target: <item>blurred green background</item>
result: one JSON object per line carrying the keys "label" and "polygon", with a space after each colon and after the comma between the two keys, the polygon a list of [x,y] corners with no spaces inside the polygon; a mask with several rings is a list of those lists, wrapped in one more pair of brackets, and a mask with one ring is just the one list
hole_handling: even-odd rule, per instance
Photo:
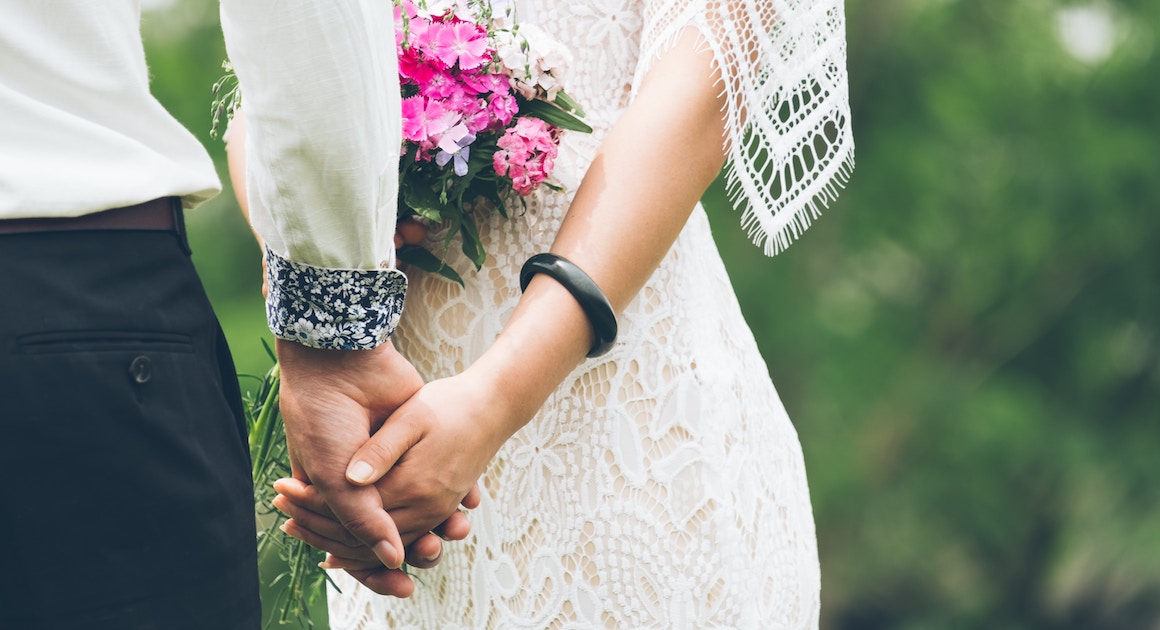
{"label": "blurred green background", "polygon": [[[805,447],[823,567],[823,629],[975,628],[1114,629],[1160,628],[1160,278],[1160,49],[1160,4],[1154,0],[1051,1],[1047,0],[847,0],[849,63],[858,166],[849,188],[795,247],[770,260],[747,242],[718,188],[705,201],[745,311]],[[221,142],[209,139],[209,87],[219,75],[223,49],[214,0],[146,1],[145,30],[155,94],[209,146],[226,180]],[[228,192],[189,216],[195,256],[243,373],[266,370],[258,252]]]}

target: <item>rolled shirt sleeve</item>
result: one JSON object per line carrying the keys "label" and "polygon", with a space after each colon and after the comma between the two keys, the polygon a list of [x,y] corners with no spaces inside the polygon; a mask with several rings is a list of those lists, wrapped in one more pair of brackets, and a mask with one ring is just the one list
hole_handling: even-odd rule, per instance
{"label": "rolled shirt sleeve", "polygon": [[252,222],[265,243],[270,290],[267,302],[268,321],[275,335],[317,348],[366,349],[384,343],[398,323],[407,278],[393,266],[401,121],[392,4],[381,0],[221,0],[222,25],[229,55],[242,86],[247,123],[247,187]]}

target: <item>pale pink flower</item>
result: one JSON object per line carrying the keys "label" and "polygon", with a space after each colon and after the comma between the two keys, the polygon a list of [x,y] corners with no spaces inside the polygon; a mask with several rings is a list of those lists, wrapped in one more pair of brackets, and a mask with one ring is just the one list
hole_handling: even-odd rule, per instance
{"label": "pale pink flower", "polygon": [[493,166],[499,176],[505,176],[511,181],[513,190],[518,194],[526,196],[550,176],[558,150],[555,140],[556,129],[541,120],[530,117],[522,117],[497,141],[498,150],[493,155]]}
{"label": "pale pink flower", "polygon": [[515,127],[509,129],[497,142],[498,147],[506,150],[513,155],[524,156],[530,153],[530,149],[528,146],[527,139],[517,133]]}
{"label": "pale pink flower", "polygon": [[[424,17],[419,16],[417,8],[411,2],[405,2],[402,7],[395,6],[395,22],[397,46],[401,49],[411,48],[426,49],[429,44],[429,33],[431,26],[431,21]],[[408,17],[404,23],[403,15],[404,11]]]}
{"label": "pale pink flower", "polygon": [[458,22],[454,23],[433,24],[427,35],[433,34],[431,52],[449,67],[457,64],[462,69],[474,69],[482,65],[488,58],[486,31],[479,26],[469,22]]}

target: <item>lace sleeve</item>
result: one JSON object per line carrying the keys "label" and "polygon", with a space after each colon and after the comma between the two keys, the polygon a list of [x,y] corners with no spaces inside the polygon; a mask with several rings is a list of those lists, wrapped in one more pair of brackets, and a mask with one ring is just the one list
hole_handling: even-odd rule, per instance
{"label": "lace sleeve", "polygon": [[770,256],[782,251],[806,229],[849,178],[854,161],[846,68],[845,22],[843,0],[645,0],[641,61],[633,85],[637,85],[657,58],[674,43],[684,28],[697,28],[716,59],[725,93],[728,155],[727,186],[731,200],[742,213],[742,224],[752,240]]}

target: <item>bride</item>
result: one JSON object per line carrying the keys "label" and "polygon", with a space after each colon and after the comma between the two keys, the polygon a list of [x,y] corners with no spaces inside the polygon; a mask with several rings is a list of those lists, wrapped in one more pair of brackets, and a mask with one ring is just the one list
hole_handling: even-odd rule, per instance
{"label": "bride", "polygon": [[[517,21],[538,24],[570,48],[575,58],[566,89],[585,107],[593,135],[566,134],[554,174],[567,192],[540,191],[510,221],[494,216],[479,227],[488,260],[462,287],[435,275],[414,271],[395,343],[429,383],[385,424],[359,456],[384,476],[379,489],[404,511],[437,504],[451,511],[478,478],[483,500],[471,516],[473,531],[466,541],[448,544],[440,565],[420,573],[411,599],[382,598],[343,573],[329,599],[332,628],[817,628],[819,609],[819,571],[813,521],[800,445],[737,303],[698,200],[728,159],[728,185],[754,241],[773,255],[801,233],[848,175],[853,159],[845,74],[844,16],[840,0],[706,1],[523,0],[515,3]],[[572,294],[546,274],[535,275],[521,297],[520,268],[530,256],[549,251],[573,262],[594,280],[619,314],[619,336],[607,355],[584,360],[598,336]],[[448,263],[462,270],[471,263],[452,253]],[[397,463],[373,453],[407,451]]]}

